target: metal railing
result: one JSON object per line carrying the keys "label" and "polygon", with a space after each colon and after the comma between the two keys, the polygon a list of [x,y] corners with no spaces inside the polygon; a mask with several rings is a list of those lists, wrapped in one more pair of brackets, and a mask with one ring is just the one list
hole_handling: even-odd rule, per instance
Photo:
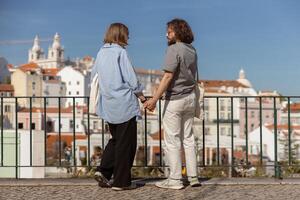
{"label": "metal railing", "polygon": [[[72,150],[73,161],[72,165],[68,165],[68,167],[91,167],[91,138],[89,106],[89,97],[39,97],[1,97],[1,116],[0,120],[1,128],[1,162],[0,169],[4,167],[11,167],[15,168],[15,177],[19,179],[19,168],[24,167],[65,167],[62,161],[62,139],[61,125],[62,103],[62,99],[72,99]],[[293,163],[292,148],[291,146],[292,142],[291,103],[291,99],[295,99],[300,98],[300,96],[224,96],[207,96],[205,97],[211,105],[210,99],[215,99],[215,112],[216,119],[208,119],[204,116],[201,122],[202,133],[197,133],[198,136],[202,136],[202,147],[196,150],[202,150],[202,158],[199,162],[199,167],[227,167],[232,169],[236,166],[235,161],[235,145],[234,126],[239,120],[241,116],[234,116],[234,108],[243,109],[245,113],[245,127],[244,131],[245,143],[245,159],[248,166],[249,160],[249,134],[248,125],[249,99],[253,99],[258,103],[259,117],[259,145],[260,149],[258,166],[267,166],[263,161],[264,156],[263,151],[263,101],[265,98],[272,99],[273,103],[272,108],[273,112],[274,142],[274,164],[270,166],[274,167],[275,177],[280,177],[280,164],[278,160],[278,121],[277,116],[278,112],[277,103],[284,99],[287,101],[287,111],[288,117],[287,122],[288,130],[288,157],[287,166],[299,166]],[[57,164],[49,164],[47,161],[47,138],[48,134],[47,127],[47,99],[57,99],[58,117],[58,143],[59,155]],[[32,125],[33,115],[33,99],[43,99],[43,115],[44,151],[44,163],[41,165],[33,165],[33,129]],[[86,165],[78,165],[76,161],[76,111],[76,99],[86,99],[86,110],[87,116],[85,133],[87,137],[87,160]],[[17,102],[21,99],[29,99],[29,128],[30,142],[29,146],[30,152],[29,165],[19,165],[20,157],[18,143],[19,138],[18,116],[21,108]],[[15,161],[15,165],[6,165],[4,161],[5,156],[4,141],[4,107],[7,103],[7,99],[14,100],[13,106],[15,107],[14,114],[15,125],[14,129]],[[144,109],[144,161],[142,165],[137,165],[134,167],[164,167],[162,152],[162,101],[159,101],[157,111],[159,146],[159,163],[155,165],[148,165],[148,133],[147,131],[148,111]],[[214,124],[209,127],[216,126],[216,132],[216,160],[215,164],[206,164],[206,139],[207,135],[205,130],[208,122]],[[229,124],[230,132],[230,151],[231,163],[222,165],[220,156],[221,152],[221,145],[220,126],[223,122]],[[230,118],[225,120],[220,118],[220,99],[228,99],[230,111]],[[105,148],[105,121],[101,119],[101,133],[102,137],[101,146]],[[238,99],[239,107],[234,107],[234,100]]]}

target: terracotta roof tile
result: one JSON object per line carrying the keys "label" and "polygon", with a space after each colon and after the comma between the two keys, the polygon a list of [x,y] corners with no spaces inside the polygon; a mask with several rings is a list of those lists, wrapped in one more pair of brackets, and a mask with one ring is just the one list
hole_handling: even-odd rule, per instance
{"label": "terracotta roof tile", "polygon": [[93,58],[92,57],[87,55],[88,56],[83,57],[83,60],[86,61],[92,61]]}
{"label": "terracotta roof tile", "polygon": [[13,92],[14,90],[14,89],[13,85],[9,84],[0,84],[0,91],[3,92]]}
{"label": "terracotta roof tile", "polygon": [[43,75],[50,76],[56,76],[57,74],[61,69],[57,68],[50,68],[48,69],[43,69],[42,71]]}
{"label": "terracotta roof tile", "polygon": [[19,67],[19,69],[25,72],[28,71],[30,71],[38,69],[39,67],[36,63],[32,62],[29,63],[25,64],[24,64]]}
{"label": "terracotta roof tile", "polygon": [[222,87],[222,86],[238,88],[240,87],[245,88],[250,88],[246,86],[239,82],[235,80],[199,80],[199,83],[203,83],[205,88],[212,87]]}

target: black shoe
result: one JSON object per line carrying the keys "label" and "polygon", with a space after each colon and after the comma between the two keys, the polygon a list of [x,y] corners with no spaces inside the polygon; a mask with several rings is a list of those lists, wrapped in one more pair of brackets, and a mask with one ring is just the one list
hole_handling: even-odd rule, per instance
{"label": "black shoe", "polygon": [[101,172],[96,172],[94,176],[95,180],[98,182],[98,186],[101,187],[106,188],[110,188],[111,186],[111,184],[109,182]]}

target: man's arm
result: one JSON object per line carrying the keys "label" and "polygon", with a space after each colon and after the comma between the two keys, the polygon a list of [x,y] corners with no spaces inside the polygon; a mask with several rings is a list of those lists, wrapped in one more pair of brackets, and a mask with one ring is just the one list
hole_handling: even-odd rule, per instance
{"label": "man's arm", "polygon": [[154,95],[152,99],[149,100],[144,103],[144,107],[147,108],[152,111],[153,110],[155,109],[156,102],[160,99],[163,94],[167,89],[169,85],[173,78],[173,74],[174,73],[165,71],[165,72],[157,90]]}

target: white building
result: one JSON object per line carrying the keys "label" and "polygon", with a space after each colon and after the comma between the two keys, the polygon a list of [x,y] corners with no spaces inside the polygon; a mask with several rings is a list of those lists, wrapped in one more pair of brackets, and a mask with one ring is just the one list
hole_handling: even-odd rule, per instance
{"label": "white building", "polygon": [[[77,97],[88,96],[89,94],[89,88],[88,88],[90,80],[90,73],[85,70],[82,71],[78,69],[74,68],[70,66],[67,66],[60,70],[57,75],[60,76],[62,82],[64,82],[66,86],[66,97]],[[84,98],[76,98],[75,100],[75,104],[78,105],[86,105],[88,99]],[[73,98],[66,98],[66,102],[65,105],[66,107],[74,105],[73,104]]]}

